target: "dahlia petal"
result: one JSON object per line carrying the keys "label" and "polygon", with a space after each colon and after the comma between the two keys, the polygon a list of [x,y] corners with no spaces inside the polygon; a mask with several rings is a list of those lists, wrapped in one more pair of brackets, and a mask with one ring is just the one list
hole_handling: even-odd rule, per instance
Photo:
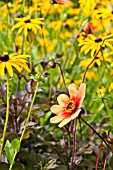
{"label": "dahlia petal", "polygon": [[58,104],[63,107],[65,107],[65,106],[69,100],[69,97],[65,94],[60,94],[57,98]]}
{"label": "dahlia petal", "polygon": [[63,108],[61,106],[57,105],[53,105],[52,107],[51,105],[51,112],[57,114],[63,111]]}
{"label": "dahlia petal", "polygon": [[57,126],[61,128],[62,127],[71,121],[71,116],[68,116]]}
{"label": "dahlia petal", "polygon": [[75,113],[71,115],[71,119],[73,120],[73,119],[77,118],[81,110],[82,109],[78,109]]}
{"label": "dahlia petal", "polygon": [[52,118],[50,120],[51,123],[58,123],[64,119],[64,116],[62,115],[57,115],[59,116],[55,116]]}
{"label": "dahlia petal", "polygon": [[70,97],[75,96],[76,96],[78,91],[77,90],[76,85],[73,83],[69,85],[68,88],[69,93]]}
{"label": "dahlia petal", "polygon": [[81,105],[83,102],[83,100],[85,96],[86,84],[84,83],[82,83],[79,88],[79,89],[78,93],[77,98],[80,99],[80,106],[78,107],[81,107]]}

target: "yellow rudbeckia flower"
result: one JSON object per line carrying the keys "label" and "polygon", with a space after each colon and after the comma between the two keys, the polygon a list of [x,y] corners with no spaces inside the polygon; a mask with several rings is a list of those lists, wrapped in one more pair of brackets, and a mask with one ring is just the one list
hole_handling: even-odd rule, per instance
{"label": "yellow rudbeckia flower", "polygon": [[110,37],[113,37],[113,34],[107,35],[109,36],[104,37],[100,38],[102,37],[97,38],[96,36],[92,34],[88,34],[88,36],[84,39],[78,39],[79,43],[79,46],[83,46],[81,48],[81,52],[85,51],[84,52],[84,54],[87,54],[90,50],[91,52],[91,57],[93,57],[96,51],[97,53],[102,45],[103,48],[104,47],[108,47],[112,49],[113,51],[113,47],[111,43],[113,42],[113,38]]}
{"label": "yellow rudbeckia flower", "polygon": [[26,58],[30,56],[28,55],[18,55],[15,53],[7,55],[9,54],[7,53],[2,53],[4,54],[0,55],[0,75],[3,76],[4,76],[5,69],[6,70],[7,70],[10,77],[13,77],[13,67],[19,72],[21,72],[21,68],[19,67],[23,67],[27,72],[30,72],[30,69],[28,67]]}
{"label": "yellow rudbeckia flower", "polygon": [[19,28],[18,33],[18,34],[22,32],[23,31],[24,31],[24,35],[27,36],[28,32],[28,30],[30,30],[35,34],[37,34],[37,27],[39,29],[42,27],[38,25],[43,24],[44,24],[43,20],[45,19],[43,18],[37,18],[33,19],[29,17],[31,16],[25,16],[27,17],[19,18],[14,18],[16,19],[14,20],[19,22],[17,23],[13,26],[11,30],[13,31],[17,28]]}

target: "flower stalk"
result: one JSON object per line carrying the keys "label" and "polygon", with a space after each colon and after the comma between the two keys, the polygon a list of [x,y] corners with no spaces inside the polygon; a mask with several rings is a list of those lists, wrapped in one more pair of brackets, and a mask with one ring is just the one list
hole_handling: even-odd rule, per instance
{"label": "flower stalk", "polygon": [[76,119],[74,119],[73,122],[74,123],[73,130],[73,150],[72,161],[70,170],[73,170],[75,168],[76,164],[75,161],[76,163]]}

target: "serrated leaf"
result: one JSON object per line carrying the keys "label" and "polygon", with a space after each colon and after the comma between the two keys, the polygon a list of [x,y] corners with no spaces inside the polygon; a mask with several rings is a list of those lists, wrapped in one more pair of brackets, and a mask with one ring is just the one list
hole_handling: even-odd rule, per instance
{"label": "serrated leaf", "polygon": [[7,140],[5,146],[5,150],[7,159],[9,160],[10,164],[12,163],[14,154],[14,150],[10,142],[8,141],[10,140]]}
{"label": "serrated leaf", "polygon": [[19,152],[20,148],[20,141],[18,139],[14,139],[11,143],[12,146],[15,152]]}

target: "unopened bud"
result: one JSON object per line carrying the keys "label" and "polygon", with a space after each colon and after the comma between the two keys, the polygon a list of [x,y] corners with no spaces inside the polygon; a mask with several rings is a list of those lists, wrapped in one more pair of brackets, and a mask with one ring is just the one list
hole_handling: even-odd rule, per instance
{"label": "unopened bud", "polygon": [[49,67],[54,68],[56,67],[56,63],[53,61],[51,61],[48,63]]}

